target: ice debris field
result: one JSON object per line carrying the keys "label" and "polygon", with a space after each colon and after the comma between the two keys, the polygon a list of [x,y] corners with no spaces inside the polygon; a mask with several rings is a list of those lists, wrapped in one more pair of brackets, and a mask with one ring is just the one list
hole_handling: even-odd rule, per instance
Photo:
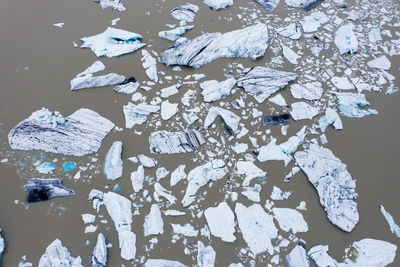
{"label": "ice debris field", "polygon": [[[297,207],[284,204],[297,190],[289,184],[299,171],[305,174],[319,201],[328,221],[342,231],[350,233],[356,228],[362,217],[357,208],[357,177],[352,177],[345,163],[324,145],[328,143],[325,130],[339,131],[346,127],[341,118],[359,118],[378,115],[378,110],[374,109],[373,93],[392,95],[398,91],[395,82],[400,70],[392,67],[392,61],[400,55],[400,1],[290,0],[249,0],[251,8],[240,8],[241,13],[218,19],[238,20],[242,26],[232,31],[196,32],[196,37],[188,38],[184,36],[201,25],[201,11],[210,7],[217,17],[219,13],[242,3],[234,0],[205,0],[185,3],[169,11],[176,24],[161,26],[157,36],[171,42],[162,51],[155,51],[146,32],[135,33],[135,27],[118,29],[119,19],[112,20],[112,27],[104,26],[104,32],[81,38],[81,48],[93,55],[93,62],[87,62],[87,68],[64,82],[67,90],[93,94],[96,87],[112,86],[115,93],[128,96],[121,109],[126,125],[117,125],[104,115],[83,107],[70,114],[63,114],[45,107],[35,111],[8,132],[8,141],[11,149],[19,151],[38,151],[42,154],[32,162],[33,171],[23,188],[30,206],[42,201],[60,201],[78,195],[80,186],[69,181],[85,182],[96,179],[107,179],[110,186],[92,189],[86,198],[94,208],[81,215],[85,233],[96,233],[97,240],[90,255],[73,256],[58,238],[44,249],[39,262],[33,266],[108,266],[107,250],[113,246],[119,248],[121,258],[130,266],[218,266],[217,259],[228,255],[217,255],[212,244],[223,242],[236,246],[241,262],[231,262],[229,267],[250,266],[284,266],[295,267],[312,266],[385,266],[395,261],[397,245],[366,236],[349,244],[355,252],[353,256],[337,259],[330,256],[328,243],[310,247],[301,234],[309,231],[306,201],[301,201]],[[117,61],[119,56],[139,52],[141,60],[133,63],[145,72],[148,79],[142,81],[116,73],[96,74],[107,69],[102,57]],[[185,263],[172,257],[163,259],[157,257],[159,238],[164,235],[171,236],[170,244],[183,243],[184,249],[181,253],[190,256]],[[145,136],[148,150],[132,155],[124,155],[124,142],[114,138],[114,132],[131,131],[131,137]],[[274,185],[271,192],[264,190],[265,184],[275,183],[268,175],[265,162],[276,161],[288,170],[280,176],[288,186],[284,189]],[[384,217],[388,225],[387,231],[400,238],[400,218],[394,218],[383,204],[379,207],[371,207],[371,212]],[[217,80],[207,78],[201,70],[212,62],[217,62],[226,73]],[[104,9],[128,12],[123,0],[94,0]],[[0,239],[0,259],[13,239],[7,239],[7,229],[2,229]],[[119,193],[121,179],[129,181],[131,188],[123,188],[131,194]],[[213,204],[208,201],[208,191],[216,191],[219,197]],[[50,160],[53,154],[72,157],[76,160]],[[112,146],[100,151],[104,139],[111,140]],[[136,220],[145,205],[147,211],[142,222]],[[143,233],[134,232],[133,223],[143,225]],[[183,155],[194,167],[186,166],[177,155]],[[98,224],[108,224],[107,232],[99,232]],[[285,11],[285,16],[273,14],[278,6]],[[0,161],[5,164],[12,164],[14,159],[10,156]],[[171,218],[184,218],[185,223],[174,223]],[[268,57],[268,63],[260,65],[258,59]],[[110,235],[116,236],[118,243],[110,244]],[[246,65],[236,62],[241,58],[249,58]],[[186,76],[180,75],[188,68],[195,70]],[[32,266],[26,259],[18,266]],[[65,28],[68,24],[58,23],[54,27]],[[168,68],[168,72],[158,70],[161,65]],[[52,175],[59,168],[63,175]],[[126,168],[130,169],[130,175],[123,175]],[[159,164],[170,157],[169,164]],[[156,90],[156,97],[149,97]]]}

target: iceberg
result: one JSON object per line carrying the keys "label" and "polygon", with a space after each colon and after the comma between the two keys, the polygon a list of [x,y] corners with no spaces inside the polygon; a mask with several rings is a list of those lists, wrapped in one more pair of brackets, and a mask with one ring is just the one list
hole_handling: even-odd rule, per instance
{"label": "iceberg", "polygon": [[170,204],[175,204],[175,203],[177,199],[172,195],[171,196],[171,192],[166,190],[165,188],[161,186],[161,184],[157,182],[157,183],[154,184],[154,192],[153,197],[154,195],[155,200],[159,202],[160,201],[160,197],[167,199]]}
{"label": "iceberg", "polygon": [[74,267],[83,267],[81,257],[79,256],[75,258],[71,256],[69,250],[65,247],[63,246],[61,240],[57,239],[51,243],[46,249],[46,251],[40,258],[38,266],[41,267],[57,266]]}
{"label": "iceberg", "polygon": [[111,180],[115,180],[121,177],[122,176],[123,168],[123,163],[121,159],[122,149],[122,142],[120,141],[115,141],[109,150],[106,156],[104,167],[104,171],[107,177],[107,179]]}
{"label": "iceberg", "polygon": [[268,30],[267,25],[261,23],[241,29],[229,32],[223,34],[219,33],[206,33],[192,40],[179,40],[169,49],[163,52],[161,62],[167,65],[180,65],[198,68],[216,59],[221,58],[249,57],[255,60],[263,55],[268,46]]}
{"label": "iceberg", "polygon": [[57,178],[48,179],[42,178],[31,178],[24,186],[24,191],[29,191],[27,199],[29,203],[43,201],[58,197],[63,197],[75,195],[77,193],[73,190],[69,189],[62,185],[61,179]]}
{"label": "iceberg", "polygon": [[383,206],[382,204],[381,206],[381,212],[382,214],[385,218],[390,228],[390,231],[396,235],[396,236],[400,238],[400,226],[394,222],[394,220],[391,214],[388,213]]}
{"label": "iceberg", "polygon": [[262,122],[264,126],[273,125],[279,125],[286,124],[288,123],[290,119],[290,115],[288,114],[283,114],[279,115],[267,115],[263,118]]}
{"label": "iceberg", "polygon": [[276,32],[280,35],[284,37],[291,38],[289,39],[297,40],[301,38],[302,34],[300,27],[296,23],[292,23],[287,26],[276,29]]}
{"label": "iceberg", "polygon": [[106,75],[96,76],[89,74],[88,74],[84,76],[74,78],[70,83],[71,87],[71,91],[79,90],[89,88],[106,86],[113,85],[121,83],[125,80],[125,76],[116,74],[117,73],[110,73]]}
{"label": "iceberg", "polygon": [[187,176],[184,170],[186,166],[182,164],[183,165],[179,165],[171,174],[170,182],[170,186],[174,186],[180,181],[186,178]]}
{"label": "iceberg", "polygon": [[204,244],[199,240],[198,239],[197,246],[198,250],[197,259],[197,266],[202,267],[209,267],[214,266],[216,256],[216,252],[214,250],[211,246],[204,246]]}
{"label": "iceberg", "polygon": [[178,83],[178,84],[165,88],[164,88],[160,90],[161,94],[161,97],[164,98],[168,98],[168,97],[176,94],[179,93],[178,89],[180,88],[181,84]]}
{"label": "iceberg", "polygon": [[289,267],[309,267],[310,265],[306,251],[302,243],[299,243],[292,249],[290,253],[286,255],[285,259],[286,261],[286,265]]}
{"label": "iceberg", "polygon": [[274,252],[274,249],[271,243],[271,239],[277,238],[277,229],[273,221],[273,216],[266,213],[263,209],[260,204],[254,204],[251,206],[247,207],[240,203],[236,203],[235,211],[237,218],[238,224],[243,236],[243,238],[252,252],[256,255],[267,251],[271,256]]}
{"label": "iceberg", "polygon": [[81,216],[84,223],[85,224],[90,224],[95,222],[96,216],[92,214],[86,213],[88,214],[82,214]]}
{"label": "iceberg", "polygon": [[249,186],[252,180],[257,179],[261,180],[266,179],[268,173],[264,171],[259,168],[252,162],[239,160],[236,164],[236,168],[237,168],[236,174],[245,176],[245,178],[242,183],[243,186]]}
{"label": "iceberg", "polygon": [[217,10],[225,8],[230,6],[233,5],[234,1],[232,0],[204,0],[203,3],[207,5],[214,10]]}
{"label": "iceberg", "polygon": [[118,93],[125,94],[134,94],[139,86],[139,82],[133,77],[128,78],[130,79],[125,79],[124,81],[114,88],[114,91]]}
{"label": "iceberg", "polygon": [[160,131],[155,132],[151,133],[149,137],[150,149],[151,152],[157,154],[172,154],[193,152],[203,144],[206,142],[202,134],[198,131],[194,129],[187,129],[185,130],[176,132]]}
{"label": "iceberg", "polygon": [[379,112],[374,109],[362,109],[359,107],[364,107],[368,105],[369,105],[369,103],[366,99],[364,94],[350,93],[335,93],[336,97],[337,97],[338,107],[340,111],[340,114],[345,116],[348,117],[355,117],[359,118],[363,117],[367,115],[371,115],[378,114],[378,113]]}
{"label": "iceberg", "polygon": [[144,68],[149,79],[150,79],[157,83],[158,82],[158,78],[157,63],[156,59],[150,55],[150,53],[146,50],[142,50],[142,57],[141,59],[143,68]]}
{"label": "iceberg", "polygon": [[210,125],[214,123],[216,118],[220,115],[221,117],[225,123],[233,132],[237,131],[239,125],[240,117],[235,114],[232,112],[222,108],[216,107],[212,107],[208,112],[208,113],[204,121],[204,128],[206,128],[207,129]]}
{"label": "iceberg", "polygon": [[142,266],[145,267],[187,267],[187,266],[177,261],[168,260],[162,259],[148,259],[144,265]]}
{"label": "iceberg", "polygon": [[347,232],[351,232],[359,220],[359,216],[355,199],[357,199],[357,194],[355,190],[356,185],[350,174],[347,170],[346,165],[339,160],[330,150],[319,146],[313,143],[307,150],[296,152],[294,156],[296,162],[308,177],[308,179],[314,186],[318,192],[321,204],[324,208],[328,218],[334,225]]}
{"label": "iceberg", "polygon": [[39,173],[46,174],[53,172],[56,168],[56,165],[54,163],[48,162],[44,162],[42,163],[36,167],[36,169]]}
{"label": "iceberg", "polygon": [[297,84],[291,85],[290,90],[291,93],[293,97],[299,99],[312,100],[316,100],[321,98],[323,91],[322,84],[319,82],[312,82],[308,83],[302,84]]}
{"label": "iceberg", "polygon": [[142,154],[140,155],[138,155],[137,158],[139,160],[140,164],[147,168],[151,168],[155,167],[158,163],[154,158],[151,158]]}
{"label": "iceberg", "polygon": [[146,44],[139,42],[142,36],[138,34],[124,30],[108,27],[104,32],[94,36],[81,38],[81,40],[83,43],[82,48],[90,48],[95,54],[98,57],[106,56],[107,57],[115,57],[126,54],[131,53],[145,46]]}
{"label": "iceberg", "polygon": [[262,187],[258,184],[256,184],[252,187],[249,186],[243,187],[243,191],[240,193],[248,199],[254,202],[260,202],[260,193],[262,189]]}
{"label": "iceberg", "polygon": [[[329,20],[329,19],[323,12],[317,11],[318,12],[314,12],[309,15],[304,17],[300,22],[301,25],[304,33],[310,33],[317,32],[319,27],[323,24],[327,23]],[[292,0],[295,1],[297,0]]]}
{"label": "iceberg", "polygon": [[367,62],[367,64],[370,68],[374,68],[384,70],[389,70],[391,66],[391,63],[388,58],[384,55]]}
{"label": "iceberg", "polygon": [[97,238],[97,242],[92,254],[90,258],[90,262],[92,267],[106,267],[107,263],[107,247],[104,235],[101,233],[99,233]]}
{"label": "iceberg", "polygon": [[318,266],[335,266],[333,267],[339,266],[338,262],[334,259],[330,257],[331,256],[327,253],[329,249],[329,247],[327,246],[320,245],[312,247],[309,251],[308,255],[316,264]]}
{"label": "iceberg", "polygon": [[338,114],[335,110],[331,108],[327,108],[324,116],[322,116],[319,120],[319,126],[322,132],[325,132],[326,128],[330,125],[334,125],[332,126],[336,129],[334,130],[339,130],[343,129],[343,125],[339,115]]}
{"label": "iceberg", "polygon": [[159,106],[148,105],[144,103],[139,103],[141,104],[136,105],[132,103],[128,102],[128,104],[123,106],[123,111],[125,118],[125,127],[129,129],[133,128],[136,124],[142,124],[147,121],[147,116],[160,110]]}
{"label": "iceberg", "polygon": [[285,0],[285,2],[288,6],[296,8],[301,8],[307,11],[312,9],[319,5],[319,4],[323,2],[323,0]]}
{"label": "iceberg", "polygon": [[97,60],[90,66],[82,72],[76,75],[76,77],[82,77],[87,75],[92,74],[105,70],[106,68],[105,66],[101,61]]}
{"label": "iceberg", "polygon": [[235,85],[237,81],[233,78],[228,78],[227,80],[219,82],[215,80],[211,80],[200,83],[200,87],[202,90],[201,94],[203,95],[203,98],[205,102],[212,102],[224,99],[230,96],[231,95],[231,91]]}
{"label": "iceberg", "polygon": [[159,32],[158,35],[160,37],[171,41],[175,41],[181,37],[185,32],[194,28],[194,25],[189,25],[187,26],[182,26],[171,30],[163,31]]}
{"label": "iceberg", "polygon": [[122,3],[120,3],[120,0],[94,0],[94,2],[99,2],[102,9],[105,9],[109,7],[113,7],[112,8],[121,12],[126,10],[126,9]]}
{"label": "iceberg", "polygon": [[177,20],[187,22],[193,22],[196,15],[199,9],[200,8],[196,5],[188,3],[186,3],[186,4],[178,6],[171,10],[171,15]]}
{"label": "iceberg", "polygon": [[297,79],[298,75],[295,73],[280,71],[264,67],[257,66],[257,67],[245,69],[241,76],[237,81],[237,85],[244,88],[245,92],[251,95],[260,103],[264,102],[267,98],[279,90],[283,88],[291,82]]}
{"label": "iceberg", "polygon": [[301,56],[300,56],[293,51],[293,50],[281,43],[280,45],[282,49],[283,56],[292,64],[297,64],[297,60],[301,58]]}
{"label": "iceberg", "polygon": [[349,81],[347,77],[341,77],[335,76],[331,78],[331,82],[335,85],[336,88],[343,90],[350,90],[355,88],[353,84]]}
{"label": "iceberg", "polygon": [[257,3],[264,7],[266,10],[271,12],[272,11],[276,8],[280,1],[281,0],[253,0]]}
{"label": "iceberg", "polygon": [[318,114],[318,108],[312,106],[304,102],[296,102],[291,104],[291,109],[290,114],[294,120],[298,120],[311,119]]}
{"label": "iceberg", "polygon": [[375,43],[383,40],[382,39],[381,33],[379,28],[371,28],[368,34],[368,38],[371,43]]}
{"label": "iceberg", "polygon": [[287,106],[287,104],[285,100],[281,94],[279,93],[275,95],[275,96],[268,99],[269,101],[275,104],[283,107]]}
{"label": "iceberg", "polygon": [[284,191],[279,188],[280,187],[274,186],[273,185],[273,189],[271,193],[270,198],[273,200],[286,200],[292,195],[293,191]]}
{"label": "iceberg", "polygon": [[307,232],[308,230],[308,226],[301,213],[298,211],[294,209],[286,208],[273,208],[274,217],[275,217],[278,222],[279,226],[283,231],[288,232],[292,230],[293,235],[299,232]]}
{"label": "iceberg", "polygon": [[199,231],[194,229],[194,228],[192,225],[188,224],[183,225],[170,223],[173,229],[173,233],[178,235],[180,234],[189,237],[197,237]]}
{"label": "iceberg", "polygon": [[222,160],[218,159],[211,162],[207,162],[206,164],[199,166],[190,171],[187,177],[188,184],[187,187],[186,192],[182,200],[182,203],[184,207],[191,205],[194,201],[196,197],[195,195],[200,188],[204,186],[210,181],[216,181],[222,179],[229,171],[225,164]]}
{"label": "iceberg", "polygon": [[134,190],[135,193],[139,192],[142,188],[143,190],[144,173],[144,169],[142,165],[140,165],[137,170],[131,173],[131,178],[132,186]]}
{"label": "iceberg", "polygon": [[349,23],[338,28],[336,32],[335,33],[335,37],[334,42],[338,49],[340,54],[350,53],[351,54],[355,53],[358,49],[358,41],[353,31],[354,25],[350,23]]}
{"label": "iceberg", "polygon": [[163,101],[161,105],[161,118],[164,120],[168,120],[174,116],[178,111],[178,103],[171,103],[167,100],[165,101]]}
{"label": "iceberg", "polygon": [[58,153],[68,155],[81,156],[96,153],[100,147],[102,141],[115,125],[110,121],[91,110],[83,108],[78,110],[69,116],[64,118],[59,112],[52,112],[45,108],[35,112],[28,118],[23,121],[11,130],[8,136],[10,146],[14,149],[27,150],[42,150],[47,152]]}
{"label": "iceberg", "polygon": [[151,206],[150,213],[145,217],[145,221],[143,226],[144,228],[144,236],[156,235],[165,233],[164,232],[164,226],[163,221],[161,216],[161,212],[159,207],[156,203]]}
{"label": "iceberg", "polygon": [[222,241],[229,242],[233,243],[236,239],[235,234],[235,227],[234,214],[233,212],[226,202],[220,202],[217,207],[211,207],[207,208],[204,212],[205,217],[211,233],[214,236],[221,238]]}

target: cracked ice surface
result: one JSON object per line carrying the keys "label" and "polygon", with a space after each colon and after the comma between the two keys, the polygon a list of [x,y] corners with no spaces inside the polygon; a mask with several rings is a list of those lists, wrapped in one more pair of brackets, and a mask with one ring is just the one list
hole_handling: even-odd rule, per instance
{"label": "cracked ice surface", "polygon": [[264,171],[257,167],[253,162],[245,161],[238,161],[236,164],[237,171],[236,173],[240,175],[244,175],[246,177],[245,178],[242,183],[243,186],[247,186],[250,185],[251,181],[255,179],[259,179],[262,180],[266,178],[267,172]]}
{"label": "cracked ice surface", "polygon": [[289,254],[287,254],[285,258],[287,266],[290,267],[309,267],[310,265],[305,248],[300,244],[298,244],[293,248]]}
{"label": "cracked ice surface", "polygon": [[311,119],[317,115],[318,113],[318,108],[312,106],[304,102],[296,102],[291,104],[291,109],[290,114],[294,120],[298,120]]}
{"label": "cracked ice surface", "polygon": [[261,23],[241,29],[229,32],[223,34],[219,33],[206,33],[192,40],[179,40],[169,49],[163,52],[161,61],[167,65],[180,65],[198,68],[216,59],[222,58],[248,57],[255,59],[264,55],[264,53],[268,46],[268,30],[267,25]]}
{"label": "cracked ice surface", "polygon": [[233,5],[234,1],[232,0],[204,0],[203,3],[207,5],[214,10],[217,10],[229,7],[229,6]]}
{"label": "cracked ice surface", "polygon": [[139,42],[142,36],[138,34],[124,30],[108,27],[104,32],[94,36],[81,38],[81,40],[83,43],[82,48],[90,48],[95,54],[98,57],[106,56],[107,57],[115,57],[126,54],[131,53],[141,48],[147,44]]}
{"label": "cracked ice surface", "polygon": [[122,142],[120,141],[115,141],[109,150],[106,156],[106,158],[104,166],[104,171],[107,177],[107,179],[111,180],[115,180],[121,177],[122,176],[123,168],[123,163],[121,159],[122,149]]}
{"label": "cracked ice surface", "polygon": [[356,184],[347,170],[346,165],[343,163],[328,149],[312,144],[307,150],[296,152],[294,157],[298,165],[305,173],[312,184],[317,189],[321,204],[324,208],[328,218],[332,223],[344,231],[349,232],[355,227],[359,220],[359,215],[357,209],[357,204],[354,200],[358,197],[355,191]]}
{"label": "cracked ice surface", "polygon": [[353,53],[357,52],[358,48],[358,41],[353,31],[354,25],[350,23],[349,23],[338,28],[335,34],[335,38],[334,41],[341,55],[347,53],[353,54]]}
{"label": "cracked ice surface", "polygon": [[208,113],[204,121],[204,128],[206,128],[207,129],[210,125],[214,123],[216,118],[219,116],[223,119],[225,123],[233,132],[237,131],[239,125],[240,117],[233,113],[233,112],[217,107],[212,107],[208,112]]}
{"label": "cracked ice surface", "polygon": [[317,11],[318,12],[314,12],[309,15],[304,17],[300,22],[301,25],[303,29],[304,33],[310,33],[317,32],[319,27],[323,24],[327,23],[329,20],[329,19],[323,12]]}
{"label": "cracked ice surface", "polygon": [[46,251],[40,258],[38,266],[41,267],[57,266],[74,267],[83,267],[81,257],[79,256],[75,258],[71,256],[69,250],[65,247],[63,246],[61,240],[57,239],[51,243],[46,249]]}
{"label": "cracked ice surface", "polygon": [[204,246],[203,242],[202,242],[199,240],[197,244],[198,244],[198,248],[197,263],[199,267],[207,267],[214,266],[215,259],[216,257],[216,253],[214,249],[210,246]]}
{"label": "cracked ice surface", "polygon": [[364,107],[368,105],[369,105],[369,103],[366,99],[364,94],[350,93],[335,93],[336,97],[337,97],[338,107],[340,111],[340,114],[343,115],[347,117],[355,117],[359,118],[363,117],[367,115],[371,115],[378,114],[378,111],[374,109],[362,109],[359,107]]}
{"label": "cracked ice surface", "polygon": [[224,99],[230,96],[232,90],[236,83],[236,80],[233,78],[228,78],[227,80],[219,82],[215,80],[203,81],[205,82],[200,83],[200,87],[202,90],[201,94],[202,94],[205,102],[212,102]]}
{"label": "cracked ice surface", "polygon": [[243,73],[237,82],[237,85],[244,88],[245,92],[251,95],[260,103],[261,103],[274,93],[283,88],[299,76],[295,73],[280,71],[264,67],[257,66],[257,67],[245,69]]}
{"label": "cracked ice surface", "polygon": [[156,154],[172,154],[193,152],[203,144],[206,142],[202,134],[198,131],[194,129],[185,129],[187,130],[177,132],[159,131],[151,133],[149,137],[150,151]]}
{"label": "cracked ice surface", "polygon": [[131,129],[134,125],[138,124],[142,124],[147,121],[147,116],[152,113],[154,113],[160,110],[159,106],[148,105],[144,103],[139,103],[141,104],[136,105],[132,103],[128,102],[128,104],[123,106],[123,112],[125,116],[125,127],[129,129]]}
{"label": "cracked ice surface", "polygon": [[220,238],[226,242],[233,242],[237,239],[234,234],[235,232],[235,227],[234,214],[233,212],[226,202],[221,202],[215,207],[211,207],[207,208],[204,212],[205,217],[211,233],[212,235]]}
{"label": "cracked ice surface", "polygon": [[110,121],[91,110],[83,108],[64,118],[59,112],[52,112],[45,108],[32,113],[31,116],[20,123],[10,131],[8,137],[11,148],[23,150],[43,150],[47,152],[58,153],[68,155],[81,156],[97,152],[101,145],[102,141],[115,125]]}
{"label": "cracked ice surface", "polygon": [[276,31],[279,35],[295,40],[297,40],[301,38],[302,34],[300,27],[296,23],[292,23],[288,25],[288,26],[276,29]]}
{"label": "cracked ice surface", "polygon": [[24,191],[30,191],[27,198],[28,202],[34,202],[43,201],[54,198],[58,197],[62,197],[71,196],[76,194],[76,192],[62,185],[61,179],[57,178],[48,179],[42,178],[31,178],[24,186]]}

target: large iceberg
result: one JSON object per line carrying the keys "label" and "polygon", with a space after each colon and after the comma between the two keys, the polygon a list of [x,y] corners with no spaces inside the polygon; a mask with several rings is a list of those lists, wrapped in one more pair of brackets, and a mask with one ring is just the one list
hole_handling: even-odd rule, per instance
{"label": "large iceberg", "polygon": [[332,223],[344,231],[349,232],[355,227],[359,220],[359,215],[357,209],[357,204],[355,201],[357,194],[355,190],[356,185],[350,174],[347,170],[346,165],[339,160],[330,150],[319,146],[313,143],[307,150],[295,152],[294,157],[298,165],[305,173],[318,192],[321,204],[324,208],[328,218]]}
{"label": "large iceberg", "polygon": [[90,258],[90,262],[92,267],[106,267],[107,263],[107,247],[104,235],[101,233],[99,233],[97,238],[97,242],[92,254]]}
{"label": "large iceberg", "polygon": [[41,267],[54,267],[58,266],[73,267],[83,267],[81,257],[79,256],[75,258],[71,256],[69,250],[63,246],[61,240],[57,239],[46,248],[46,252],[40,258],[38,266]]}
{"label": "large iceberg", "polygon": [[10,131],[8,137],[11,148],[25,150],[43,150],[47,152],[58,153],[68,155],[81,156],[97,152],[101,145],[101,142],[114,126],[112,122],[91,110],[83,108],[78,110],[69,116],[64,118],[59,112],[54,113],[45,108],[32,113],[31,116],[20,123]]}
{"label": "large iceberg", "polygon": [[322,0],[285,0],[285,2],[288,6],[296,8],[302,8],[307,11],[317,6],[324,1]]}
{"label": "large iceberg", "polygon": [[236,83],[236,80],[233,78],[228,78],[227,80],[219,82],[215,80],[203,81],[205,82],[200,83],[200,87],[203,91],[201,93],[203,97],[205,102],[212,102],[224,99],[230,96],[232,90]]}
{"label": "large iceberg", "polygon": [[378,111],[374,109],[361,109],[361,107],[365,107],[365,106],[369,105],[369,103],[366,99],[364,94],[352,93],[335,93],[336,97],[337,97],[338,107],[340,111],[340,114],[345,116],[348,117],[355,117],[359,118],[363,117],[367,115],[371,115],[378,114]]}
{"label": "large iceberg", "polygon": [[233,5],[234,0],[204,0],[203,3],[207,5],[214,10],[217,10],[225,8],[230,6]]}
{"label": "large iceberg", "polygon": [[294,81],[299,76],[295,73],[280,71],[276,70],[265,67],[257,66],[257,67],[245,69],[240,78],[238,79],[237,84],[239,87],[243,87],[246,92],[250,94],[260,103],[261,103],[274,93],[283,88],[290,82]]}
{"label": "large iceberg", "polygon": [[155,132],[151,133],[149,137],[150,149],[151,152],[157,154],[172,154],[193,152],[194,151],[203,144],[206,142],[203,136],[198,130],[192,129],[187,129],[185,130],[176,132],[160,131]]}
{"label": "large iceberg", "polygon": [[338,28],[335,34],[335,38],[334,41],[341,55],[347,53],[353,54],[354,53],[358,50],[358,41],[353,31],[354,24],[349,23]]}
{"label": "large iceberg", "polygon": [[125,127],[131,129],[134,125],[138,124],[142,124],[147,121],[147,116],[160,110],[160,106],[146,105],[148,104],[142,103],[136,105],[132,103],[128,102],[128,104],[123,106],[123,111],[125,118]]}
{"label": "large iceberg", "polygon": [[216,59],[222,58],[248,57],[255,59],[264,55],[264,53],[268,46],[268,30],[267,25],[261,23],[241,29],[229,32],[223,34],[219,33],[206,33],[192,40],[179,40],[169,49],[163,52],[161,61],[167,65],[180,65],[198,68]]}
{"label": "large iceberg", "polygon": [[233,212],[226,202],[222,202],[216,207],[211,207],[207,208],[204,212],[205,217],[211,233],[212,235],[220,238],[226,242],[233,242],[237,239],[234,234],[235,232],[235,227],[234,214]]}
{"label": "large iceberg", "polygon": [[106,56],[107,57],[114,57],[126,54],[131,53],[141,48],[147,44],[139,42],[142,36],[138,34],[124,30],[108,27],[104,32],[94,36],[81,38],[81,40],[83,43],[82,48],[90,48],[95,54],[98,57]]}
{"label": "large iceberg", "polygon": [[110,148],[106,156],[104,167],[104,171],[107,177],[107,179],[111,180],[115,180],[121,177],[122,176],[123,168],[123,161],[121,160],[122,148],[122,142],[120,141],[115,141],[111,147]]}
{"label": "large iceberg", "polygon": [[266,10],[271,12],[272,11],[276,8],[280,1],[281,0],[253,0],[257,3],[264,7]]}
{"label": "large iceberg", "polygon": [[186,4],[178,6],[171,10],[171,15],[177,20],[185,22],[193,22],[196,15],[199,9],[200,8],[196,5],[188,3],[186,3]]}
{"label": "large iceberg", "polygon": [[210,125],[214,123],[215,119],[219,116],[223,119],[225,123],[233,132],[237,131],[239,125],[240,117],[232,112],[222,108],[216,107],[212,107],[208,112],[208,113],[204,121],[204,128],[206,128],[207,129]]}
{"label": "large iceberg", "polygon": [[54,198],[58,197],[62,197],[71,196],[76,194],[76,192],[62,185],[61,179],[57,178],[48,179],[42,178],[31,178],[24,186],[24,191],[29,191],[27,199],[28,202],[34,202],[43,201]]}

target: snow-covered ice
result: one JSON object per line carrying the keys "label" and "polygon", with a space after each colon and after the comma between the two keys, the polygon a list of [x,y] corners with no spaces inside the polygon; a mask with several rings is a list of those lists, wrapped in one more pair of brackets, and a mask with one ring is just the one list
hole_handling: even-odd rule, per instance
{"label": "snow-covered ice", "polygon": [[391,67],[391,63],[388,58],[384,55],[379,57],[378,57],[368,62],[367,61],[367,65],[371,68],[379,69],[384,70],[389,70]]}
{"label": "snow-covered ice", "polygon": [[293,191],[284,191],[279,188],[280,187],[274,186],[273,185],[273,189],[271,193],[270,198],[273,200],[285,200],[289,198],[292,195]]}
{"label": "snow-covered ice", "polygon": [[237,171],[236,172],[237,174],[242,175],[245,177],[242,183],[243,186],[247,186],[250,185],[251,181],[256,179],[261,180],[266,179],[267,173],[258,167],[252,162],[239,160],[236,164]]}
{"label": "snow-covered ice", "polygon": [[113,7],[112,8],[121,12],[126,10],[125,6],[119,1],[121,0],[94,0],[94,2],[99,2],[102,9],[105,9],[109,7]]}
{"label": "snow-covered ice", "polygon": [[163,101],[161,105],[161,118],[164,120],[168,120],[174,116],[178,111],[178,103],[171,103],[167,100],[165,101]]}
{"label": "snow-covered ice", "polygon": [[288,6],[296,8],[301,8],[307,11],[312,9],[319,5],[324,0],[285,0],[285,2]]}
{"label": "snow-covered ice", "polygon": [[383,205],[381,205],[380,209],[382,214],[386,220],[390,228],[390,231],[396,235],[396,236],[400,238],[400,226],[397,224],[395,222],[391,214],[386,211]]}
{"label": "snow-covered ice", "polygon": [[204,246],[203,242],[202,242],[199,240],[198,239],[197,246],[198,250],[197,259],[197,266],[202,267],[210,267],[214,266],[216,255],[216,253],[214,249],[210,246]]}
{"label": "snow-covered ice", "polygon": [[339,89],[344,90],[350,90],[355,88],[353,84],[351,83],[347,77],[341,77],[335,76],[331,78],[331,82]]}
{"label": "snow-covered ice", "polygon": [[143,190],[144,174],[144,169],[142,165],[140,165],[137,170],[131,173],[131,179],[132,185],[134,192],[139,192],[142,188]]}
{"label": "snow-covered ice", "polygon": [[104,235],[101,233],[99,233],[97,238],[97,242],[92,254],[90,258],[90,262],[92,267],[106,267],[107,263],[107,247]]}
{"label": "snow-covered ice", "polygon": [[194,25],[187,25],[189,26],[184,26],[176,28],[171,30],[163,31],[159,32],[158,35],[160,37],[171,41],[175,41],[181,37],[185,32],[194,28]]}
{"label": "snow-covered ice", "polygon": [[275,217],[278,222],[280,228],[284,231],[289,232],[291,229],[293,234],[295,234],[299,232],[307,232],[308,230],[308,226],[302,214],[298,211],[294,209],[286,208],[273,208],[274,217]]}
{"label": "snow-covered ice", "polygon": [[182,164],[183,165],[179,165],[171,174],[170,181],[170,186],[174,186],[180,181],[186,178],[187,176],[185,172],[185,168],[186,166]]}
{"label": "snow-covered ice", "polygon": [[188,224],[181,225],[179,224],[175,224],[171,223],[171,224],[173,231],[174,234],[180,234],[189,237],[197,237],[199,231],[195,229],[192,225]]}
{"label": "snow-covered ice", "polygon": [[[310,14],[311,15],[306,16],[301,19],[300,23],[305,34],[306,33],[310,33],[317,32],[320,26],[326,23],[330,20],[329,19],[323,12],[319,11],[318,11]],[[296,0],[288,0],[291,1],[298,1]]]}
{"label": "snow-covered ice", "polygon": [[301,30],[298,24],[294,23],[292,23],[287,26],[276,29],[276,31],[279,35],[295,40],[297,40],[301,38],[302,34]]}
{"label": "snow-covered ice", "polygon": [[145,267],[187,267],[187,266],[177,261],[162,259],[148,259],[144,265],[142,266]]}
{"label": "snow-covered ice", "polygon": [[283,56],[292,64],[297,64],[297,60],[301,58],[301,56],[300,56],[293,51],[293,50],[282,43],[280,45],[282,49]]}
{"label": "snow-covered ice", "polygon": [[298,244],[289,252],[291,253],[287,254],[285,258],[287,266],[290,267],[309,267],[310,265],[310,263],[308,259],[307,253],[305,249],[302,245],[303,244]]}
{"label": "snow-covered ice", "polygon": [[171,10],[171,15],[177,20],[187,22],[193,22],[196,15],[199,9],[200,8],[196,5],[188,3],[178,6]]}
{"label": "snow-covered ice", "polygon": [[297,121],[298,120],[311,119],[317,115],[318,113],[318,108],[315,107],[308,104],[304,102],[296,102],[291,104],[291,109],[290,114],[293,119]]}
{"label": "snow-covered ice", "polygon": [[149,52],[146,50],[142,50],[142,57],[141,59],[143,68],[144,68],[149,79],[150,79],[157,83],[158,81],[158,77],[157,62],[155,58],[151,56]]}
{"label": "snow-covered ice", "polygon": [[359,118],[363,117],[367,115],[371,115],[378,114],[378,111],[374,109],[361,109],[361,107],[365,107],[365,106],[369,105],[369,103],[366,99],[364,94],[350,93],[335,93],[336,97],[337,97],[338,107],[340,111],[340,114],[347,117],[354,117]]}
{"label": "snow-covered ice", "polygon": [[229,7],[229,6],[233,5],[234,1],[232,0],[204,0],[203,3],[207,5],[214,10],[217,10]]}

